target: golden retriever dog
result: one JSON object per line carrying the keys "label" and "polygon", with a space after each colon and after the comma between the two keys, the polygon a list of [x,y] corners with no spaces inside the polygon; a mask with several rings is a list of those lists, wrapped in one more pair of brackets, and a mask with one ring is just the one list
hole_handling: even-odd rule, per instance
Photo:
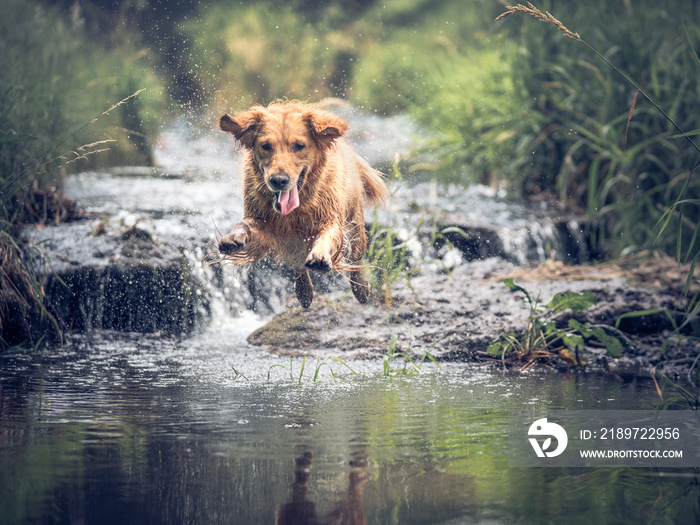
{"label": "golden retriever dog", "polygon": [[359,157],[342,137],[347,127],[346,121],[313,105],[297,102],[275,102],[266,107],[256,106],[233,116],[225,114],[219,119],[219,127],[234,136],[245,150],[244,191],[244,217],[217,244],[225,259],[240,264],[255,262],[270,254],[295,271],[295,292],[302,306],[307,309],[313,301],[313,288],[308,269],[327,273],[333,269],[347,271],[354,296],[361,303],[367,303],[370,289],[362,258],[368,246],[364,222],[364,205],[381,202],[390,194],[380,174]]}

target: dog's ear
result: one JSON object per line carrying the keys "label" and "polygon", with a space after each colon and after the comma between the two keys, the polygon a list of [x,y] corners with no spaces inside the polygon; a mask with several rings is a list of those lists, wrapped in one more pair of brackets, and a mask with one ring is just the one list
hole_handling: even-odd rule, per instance
{"label": "dog's ear", "polygon": [[335,139],[343,135],[347,128],[347,122],[344,120],[331,114],[321,111],[315,110],[307,113],[304,118],[308,125],[312,136],[319,144],[325,147],[329,147]]}
{"label": "dog's ear", "polygon": [[264,115],[261,111],[255,110],[251,110],[246,112],[237,114],[233,117],[225,113],[219,120],[219,126],[221,130],[233,134],[242,145],[247,148],[253,148],[255,140],[256,134],[262,124]]}

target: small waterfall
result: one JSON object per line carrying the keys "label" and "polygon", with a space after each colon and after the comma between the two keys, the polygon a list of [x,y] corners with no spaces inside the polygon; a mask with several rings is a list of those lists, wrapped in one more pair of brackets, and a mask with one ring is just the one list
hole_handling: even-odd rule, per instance
{"label": "small waterfall", "polygon": [[578,264],[590,260],[590,254],[588,248],[588,242],[583,229],[577,220],[555,220],[548,217],[544,217],[539,220],[530,222],[523,228],[516,229],[506,228],[499,228],[498,233],[503,245],[504,258],[520,265],[525,265],[538,261],[542,262],[548,259],[559,260],[569,264]]}

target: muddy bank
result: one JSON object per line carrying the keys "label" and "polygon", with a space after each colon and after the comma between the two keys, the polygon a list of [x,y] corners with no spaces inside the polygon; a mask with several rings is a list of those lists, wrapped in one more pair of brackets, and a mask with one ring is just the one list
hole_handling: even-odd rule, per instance
{"label": "muddy bank", "polygon": [[[500,359],[485,352],[490,343],[502,333],[524,331],[527,325],[529,310],[524,307],[523,294],[510,292],[502,282],[502,278],[515,272],[522,285],[545,302],[559,292],[593,292],[597,298],[597,305],[575,316],[580,322],[613,327],[621,315],[644,310],[678,310],[680,298],[669,287],[644,284],[631,274],[618,271],[602,271],[593,267],[577,267],[575,273],[562,279],[531,271],[531,279],[518,267],[497,258],[461,264],[449,274],[427,274],[393,285],[392,304],[389,308],[376,296],[371,304],[360,306],[347,291],[317,296],[310,309],[304,311],[293,298],[289,308],[249,336],[248,341],[273,353],[317,356],[340,355],[346,358],[377,358],[384,354],[393,336],[398,336],[397,350],[419,358],[428,350],[438,360],[476,362],[502,366]],[[688,340],[669,343],[662,356],[661,344],[672,335],[672,323],[666,314],[658,311],[637,317],[623,318],[619,325],[621,335],[625,341],[621,357],[613,359],[603,347],[587,346],[581,356],[589,370],[608,370],[618,374],[648,374],[653,367],[675,378],[686,372],[693,366],[698,352],[697,342]],[[565,360],[547,359],[547,367],[563,370],[571,367]],[[565,312],[558,316],[557,323],[564,326],[572,314]],[[526,363],[510,362],[510,368]]]}

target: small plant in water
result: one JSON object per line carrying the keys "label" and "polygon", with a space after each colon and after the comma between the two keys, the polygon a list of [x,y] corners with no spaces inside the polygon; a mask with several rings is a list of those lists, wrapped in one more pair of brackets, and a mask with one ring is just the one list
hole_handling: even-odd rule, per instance
{"label": "small plant in water", "polygon": [[[680,382],[675,382],[654,367],[650,373],[655,385],[656,390],[659,397],[658,409],[679,408],[684,408],[688,407],[693,410],[698,410],[700,407],[700,378],[697,373],[693,379],[691,376],[692,369],[688,373],[688,379],[690,383],[694,385],[694,390],[698,388],[698,393],[694,394],[680,384]],[[673,391],[664,398],[664,388],[667,384]],[[660,381],[657,380],[657,374],[660,378]]]}
{"label": "small plant in water", "polygon": [[[387,307],[391,307],[393,302],[391,288],[392,284],[401,279],[406,279],[410,288],[410,278],[421,271],[421,265],[428,260],[419,237],[425,221],[421,218],[414,230],[408,230],[404,228],[382,227],[375,219],[370,228],[370,241],[366,256],[369,267],[373,269],[372,276],[373,288],[381,288],[384,302]],[[438,229],[437,222],[434,222],[430,236],[427,240],[427,246],[434,246],[439,243],[447,246],[452,250],[458,250],[451,241],[453,234],[468,240],[468,234],[459,227],[453,226]],[[441,260],[444,269],[449,275],[450,267]]]}
{"label": "small plant in water", "polygon": [[416,268],[411,268],[409,260],[414,251],[420,251],[420,244],[418,240],[418,232],[422,225],[422,219],[414,232],[410,232],[392,227],[382,227],[376,219],[371,225],[369,236],[370,240],[366,256],[369,267],[373,270],[372,275],[373,287],[381,288],[385,305],[390,308],[392,304],[391,284],[404,277],[410,283],[410,276],[420,270]]}
{"label": "small plant in water", "polygon": [[234,374],[233,380],[235,381],[240,378],[242,378],[248,381],[250,380],[244,375],[244,374],[240,372],[232,365],[230,365],[231,368],[235,375]]}
{"label": "small plant in water", "polygon": [[[420,219],[415,227],[410,229],[393,224],[385,227],[375,218],[370,227],[369,236],[369,242],[366,254],[366,260],[371,270],[371,283],[373,289],[381,289],[384,303],[389,308],[393,304],[391,287],[398,280],[405,278],[410,288],[410,278],[421,271],[421,266],[426,260],[425,249],[420,239],[424,224],[424,218]],[[467,240],[468,236],[461,228],[454,226],[438,229],[437,218],[433,223],[430,236],[427,240],[427,246],[432,247],[439,243],[447,246],[451,249],[456,249],[451,240],[451,236],[458,235]],[[392,171],[393,179],[400,183],[403,179],[399,166],[399,157],[394,160]],[[443,263],[443,267],[448,274],[449,267]],[[393,191],[398,190],[398,183]]]}
{"label": "small plant in water", "polygon": [[553,317],[569,308],[574,312],[580,312],[596,304],[597,300],[594,294],[587,292],[580,293],[572,292],[558,293],[546,304],[540,302],[539,296],[535,298],[523,287],[515,283],[511,277],[503,281],[510,291],[524,293],[526,306],[530,309],[526,330],[521,334],[506,332],[488,346],[487,353],[496,356],[500,356],[503,364],[508,358],[526,362],[521,371],[531,367],[537,360],[558,357],[570,363],[577,365],[585,364],[580,354],[585,349],[585,342],[591,339],[603,344],[611,356],[618,357],[622,354],[622,343],[627,342],[623,335],[614,328],[602,325],[583,324],[573,319],[569,320],[567,327],[558,327]]}
{"label": "small plant in water", "polygon": [[[391,338],[386,353],[383,357],[383,374],[386,378],[393,373],[412,374],[421,373],[423,364],[426,358],[430,359],[438,369],[441,369],[440,365],[432,354],[427,349],[419,361],[410,358],[410,338],[409,341],[409,348],[406,353],[397,351],[398,335],[394,334]],[[404,361],[404,368],[392,369],[392,362],[398,358],[402,358]]]}
{"label": "small plant in water", "polygon": [[[335,380],[341,367],[344,367],[350,370],[354,374],[358,373],[344,361],[336,356],[332,356],[322,361],[318,357],[317,359],[312,380],[315,384],[318,379],[323,366],[327,366],[334,381]],[[294,362],[293,357],[290,357],[289,366],[278,364],[271,365],[268,371],[267,380],[270,381],[273,368],[280,368],[288,372],[290,381],[295,381],[299,384],[301,384],[306,366],[306,358],[305,354],[302,358],[301,366],[298,375],[295,374],[293,364]],[[342,365],[334,370],[329,361],[334,361]]]}

